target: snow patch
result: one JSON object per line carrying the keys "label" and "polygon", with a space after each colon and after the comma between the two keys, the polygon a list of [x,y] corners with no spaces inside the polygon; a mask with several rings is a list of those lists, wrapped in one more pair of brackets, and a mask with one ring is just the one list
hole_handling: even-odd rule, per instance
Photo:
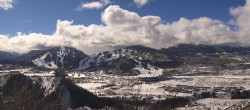
{"label": "snow patch", "polygon": [[135,77],[157,77],[163,75],[163,69],[158,68],[156,69],[157,68],[149,64],[147,64],[148,69],[143,68],[141,64],[139,62],[139,65],[135,68],[133,69],[136,70],[137,70],[141,73],[137,76]]}
{"label": "snow patch", "polygon": [[97,88],[105,85],[107,84],[101,83],[78,83],[77,85],[83,88],[93,92],[93,90],[97,89]]}
{"label": "snow patch", "polygon": [[79,73],[75,72],[76,73],[68,73],[68,76],[72,78],[82,78],[86,77],[83,73]]}
{"label": "snow patch", "polygon": [[97,53],[90,56],[84,59],[79,62],[79,68],[78,66],[77,70],[84,70],[89,68],[90,66],[91,68],[91,63],[95,63],[96,65],[100,65],[101,63],[105,63],[109,62],[113,60],[115,60],[121,57],[123,57],[127,55],[132,57],[134,53],[135,54],[138,52],[134,50],[124,49],[120,49],[122,50],[117,50],[109,51],[101,53]]}
{"label": "snow patch", "polygon": [[60,82],[61,81],[57,78],[53,77],[41,77],[41,80],[40,85],[41,83],[41,88],[45,89],[44,90],[44,95],[47,96],[53,92],[55,91],[58,86]]}
{"label": "snow patch", "polygon": [[[33,62],[33,63],[39,67],[51,68],[55,69],[58,68],[54,61],[52,61],[52,56],[50,52],[45,53],[42,57],[41,55],[41,57],[31,61]],[[48,55],[49,56],[51,60],[51,61],[47,63],[45,60],[45,59]]]}

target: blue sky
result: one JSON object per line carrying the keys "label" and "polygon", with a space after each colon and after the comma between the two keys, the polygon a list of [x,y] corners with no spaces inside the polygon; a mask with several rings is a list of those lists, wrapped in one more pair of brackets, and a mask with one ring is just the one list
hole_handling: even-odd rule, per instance
{"label": "blue sky", "polygon": [[[73,20],[75,24],[81,24],[85,25],[96,24],[101,24],[101,14],[105,9],[108,5],[100,9],[82,9],[80,12],[75,9],[82,3],[91,2],[95,0],[15,0],[15,2],[12,9],[7,10],[0,9],[0,34],[7,34],[12,36],[19,32],[25,33],[27,34],[31,32],[41,33],[46,34],[53,34],[56,28],[56,22],[58,19],[63,20]],[[121,8],[138,13],[141,16],[151,15],[160,16],[163,21],[170,22],[176,21],[183,17],[191,19],[202,17],[207,17],[220,20],[226,23],[233,17],[229,13],[229,8],[244,5],[245,0],[155,0],[149,1],[145,6],[139,7],[131,0],[112,0],[112,5],[119,5]]]}
{"label": "blue sky", "polygon": [[214,45],[221,44],[234,44],[250,46],[250,0],[0,0],[0,51],[5,51],[23,53],[37,49],[44,49],[50,47],[63,45],[65,41],[75,48],[79,49],[88,54],[107,50],[111,50],[117,47],[132,45],[142,45],[158,49],[173,46],[181,43]]}

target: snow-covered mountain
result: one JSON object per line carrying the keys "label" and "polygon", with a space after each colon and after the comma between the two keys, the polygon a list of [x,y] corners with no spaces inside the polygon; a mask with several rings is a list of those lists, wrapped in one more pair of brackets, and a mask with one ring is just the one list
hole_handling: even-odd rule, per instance
{"label": "snow-covered mountain", "polygon": [[142,46],[137,45],[135,46],[131,46],[126,48],[113,50],[114,51],[108,51],[94,54],[80,61],[79,66],[76,70],[91,70],[89,71],[96,70],[105,70],[106,72],[113,73],[128,73],[133,74],[148,73],[152,72],[153,73],[158,70],[159,70],[159,67],[163,67],[161,64],[164,64],[164,67],[165,67],[170,66],[167,64],[171,62],[172,64],[172,59],[168,58],[166,54],[163,54],[159,51],[158,50]]}
{"label": "snow-covered mountain", "polygon": [[137,45],[115,50],[98,53],[91,55],[80,61],[79,66],[76,70],[85,70],[89,71],[102,70],[106,70],[106,73],[132,73],[138,74],[138,70],[141,73],[147,73],[147,72],[151,73],[158,69],[155,68],[165,69],[166,68],[175,67],[186,64],[208,64],[221,65],[227,63],[231,63],[236,62],[243,63],[248,61],[246,60],[240,60],[248,56],[250,52],[250,47],[233,46],[217,45],[207,45],[179,44],[179,45],[167,48],[164,48],[159,50]]}
{"label": "snow-covered mountain", "polygon": [[[82,70],[92,71],[99,70],[106,70],[113,73],[129,73],[134,72],[135,68],[142,68],[148,70],[154,68],[166,68],[175,67],[179,66],[183,64],[216,64],[220,65],[225,63],[236,62],[242,63],[250,61],[242,59],[247,59],[250,53],[250,47],[237,46],[215,45],[203,45],[183,44],[179,44],[179,45],[167,48],[164,48],[159,50],[150,48],[143,46],[137,45],[115,50],[98,53],[88,56],[82,52],[72,47],[66,46],[67,45],[52,48],[47,50],[33,50],[27,53],[15,58],[11,53],[4,52],[0,52],[0,64],[17,64],[21,66],[30,66],[34,65],[39,67],[55,69],[56,68],[60,68]],[[7,58],[8,60],[4,59]]]}
{"label": "snow-covered mountain", "polygon": [[60,46],[62,47],[57,47],[49,50],[45,52],[45,53],[34,59],[32,61],[34,64],[40,67],[51,68],[74,68],[78,66],[79,65],[77,65],[80,60],[85,58],[87,55],[80,51],[74,48],[65,46]]}
{"label": "snow-covered mountain", "polygon": [[37,66],[38,67],[49,68],[54,69],[59,68],[63,68],[72,69],[78,67],[78,62],[82,59],[83,59],[88,56],[87,55],[81,51],[76,49],[75,48],[63,45],[64,46],[56,47],[51,49],[45,50],[34,50],[22,55],[18,58],[20,62],[26,61],[30,62]]}

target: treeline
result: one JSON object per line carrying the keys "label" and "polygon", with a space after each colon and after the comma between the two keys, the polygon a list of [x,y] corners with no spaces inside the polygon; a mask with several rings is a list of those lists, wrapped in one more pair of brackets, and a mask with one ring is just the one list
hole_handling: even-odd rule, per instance
{"label": "treeline", "polygon": [[38,109],[39,104],[42,103],[42,102],[44,98],[42,91],[40,90],[40,86],[38,83],[34,83],[30,78],[21,74],[16,74],[12,76],[11,76],[2,89],[2,93],[0,97],[0,109],[3,110],[25,110]]}
{"label": "treeline", "polygon": [[231,99],[246,99],[250,98],[250,90],[233,90],[235,91],[231,91]]}
{"label": "treeline", "polygon": [[74,84],[71,80],[65,79],[64,82],[65,85],[69,91],[71,96],[71,108],[74,109],[85,106],[87,106],[94,109],[99,109],[103,108],[107,106],[112,107],[118,104],[116,101],[109,98],[102,98],[98,97],[92,93]]}
{"label": "treeline", "polygon": [[71,108],[75,109],[80,107],[87,106],[92,108],[97,109],[103,108],[107,106],[114,107],[112,106],[118,105],[116,101],[112,99],[108,98],[100,98],[95,95],[92,93],[78,86],[77,86],[71,81],[67,79],[62,79],[59,87],[49,95],[47,96],[44,95],[42,86],[39,83],[34,81],[29,77],[22,74],[13,74],[9,79],[2,88],[0,96],[0,110],[39,110],[56,109],[60,109],[60,108],[62,104],[60,92],[60,86],[65,85],[69,91],[71,96],[70,103],[70,108]]}

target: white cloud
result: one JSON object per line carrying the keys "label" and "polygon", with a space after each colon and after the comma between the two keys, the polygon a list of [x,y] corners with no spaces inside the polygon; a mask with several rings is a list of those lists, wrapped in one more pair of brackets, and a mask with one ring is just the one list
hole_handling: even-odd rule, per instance
{"label": "white cloud", "polygon": [[139,7],[141,7],[145,5],[150,1],[148,0],[134,0],[134,3]]}
{"label": "white cloud", "polygon": [[13,0],[0,0],[0,9],[2,9],[6,11],[13,8],[13,4],[14,4]]}
{"label": "white cloud", "polygon": [[238,35],[240,42],[244,43],[249,45],[250,43],[250,18],[249,20],[250,16],[250,0],[246,0],[246,4],[243,6],[238,7],[234,8],[231,8],[230,11],[231,15],[232,15],[236,18],[231,20],[235,23],[233,24],[238,28],[237,32],[238,30]]}
{"label": "white cloud", "polygon": [[237,31],[233,30],[227,25],[221,21],[205,17],[195,19],[191,19],[181,18],[177,21],[164,23],[159,16],[141,16],[134,12],[129,11],[123,9],[116,5],[112,5],[105,9],[101,16],[101,19],[104,25],[99,25],[93,24],[88,26],[82,25],[77,25],[73,24],[73,21],[62,20],[58,20],[56,29],[54,34],[50,35],[46,35],[38,33],[34,33],[26,34],[19,33],[15,36],[0,35],[0,50],[9,51],[13,51],[23,53],[33,49],[45,48],[46,47],[62,45],[64,40],[68,41],[71,45],[87,53],[97,52],[111,49],[113,47],[124,45],[128,45],[135,44],[149,46],[155,48],[163,48],[174,45],[180,43],[209,44],[239,43],[245,44],[249,44],[250,27],[249,25],[250,9],[249,0],[248,0],[246,5],[236,8],[232,8],[230,12],[234,17],[235,26],[239,29]]}
{"label": "white cloud", "polygon": [[85,3],[81,5],[81,8],[90,9],[98,9],[103,8],[104,5],[99,2],[88,2],[90,3]]}
{"label": "white cloud", "polygon": [[110,0],[99,0],[101,1],[97,1],[91,2],[82,3],[78,6],[77,10],[88,9],[100,9],[107,5],[111,3]]}
{"label": "white cloud", "polygon": [[[160,40],[158,41],[163,41],[163,43],[167,41],[171,44],[187,43],[200,44],[218,44],[229,43],[233,43],[237,40],[235,37],[235,32],[231,31],[229,27],[223,24],[224,23],[218,20],[214,20],[206,17],[201,17],[201,18],[189,20],[185,18],[181,18],[180,20],[166,25],[162,24],[157,28],[160,30],[162,38],[166,40]],[[161,43],[160,47],[163,45]]]}
{"label": "white cloud", "polygon": [[[53,46],[58,45],[59,39],[50,35],[45,35],[38,33],[31,33],[27,35],[26,34],[18,33],[17,33],[17,35],[12,37],[4,35],[0,35],[0,39],[1,43],[0,44],[1,50],[8,51],[12,51],[16,52],[21,53],[27,52],[34,49],[39,49],[39,47],[44,46]],[[5,43],[2,43],[3,42]]]}

